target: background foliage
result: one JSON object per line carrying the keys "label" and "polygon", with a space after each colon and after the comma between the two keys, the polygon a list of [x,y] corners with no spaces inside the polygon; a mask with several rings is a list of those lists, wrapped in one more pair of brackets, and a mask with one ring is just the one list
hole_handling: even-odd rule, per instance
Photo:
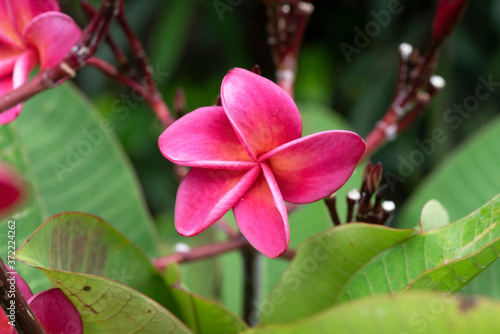
{"label": "background foliage", "polygon": [[[396,141],[387,145],[371,160],[383,162],[386,182],[388,175],[404,175],[391,188],[386,198],[396,202],[398,210],[392,224],[399,227],[416,227],[423,204],[432,196],[440,200],[454,221],[478,208],[500,192],[500,178],[497,167],[500,157],[495,151],[500,125],[498,116],[499,94],[495,91],[457,125],[443,117],[454,104],[463,104],[466,97],[474,95],[482,77],[500,82],[500,50],[498,43],[500,32],[500,2],[490,0],[471,3],[462,23],[443,47],[437,73],[445,78],[447,86],[436,98],[424,116]],[[335,128],[349,128],[365,136],[384,113],[392,97],[397,67],[397,47],[402,41],[424,49],[430,32],[436,1],[401,0],[402,13],[391,16],[389,23],[348,61],[339,46],[343,42],[353,45],[357,27],[363,31],[366,23],[374,20],[374,13],[387,8],[387,1],[317,0],[300,56],[295,98],[304,117],[306,131],[312,132]],[[167,102],[171,108],[175,90],[182,86],[187,96],[187,111],[214,103],[219,92],[221,80],[230,68],[260,65],[264,76],[274,78],[274,70],[266,43],[265,9],[261,1],[222,1],[232,9],[221,13],[212,0],[125,0],[129,20],[144,43],[153,67],[156,81]],[[100,113],[113,124],[114,130],[132,163],[143,188],[147,203],[159,231],[159,254],[170,253],[175,243],[202,244],[221,238],[220,232],[213,228],[194,238],[187,239],[178,236],[173,226],[173,210],[177,185],[169,162],[162,157],[157,147],[157,139],[162,130],[147,105],[133,94],[91,68],[86,68],[79,72],[76,82],[80,89],[94,101]],[[241,314],[241,261],[239,253],[231,253],[218,258],[182,265],[182,272],[169,275],[182,275],[183,284],[202,296],[219,300],[237,314]],[[297,247],[303,239],[331,226],[323,203],[315,203],[291,215],[291,247]],[[465,291],[499,298],[500,266],[494,263]],[[287,261],[265,259],[262,296],[267,296],[287,265]],[[85,24],[75,1],[67,1],[62,9]],[[434,129],[442,129],[447,139],[423,148],[422,143],[429,143]],[[451,315],[462,311],[462,300],[447,306]],[[359,185],[358,172],[342,192]],[[105,45],[98,53],[101,57],[113,60]],[[152,244],[137,236],[145,244],[140,247],[154,253]],[[414,164],[410,161],[417,153],[424,157]],[[345,308],[355,308],[362,313],[363,302]],[[174,292],[182,298],[189,298],[189,292]],[[454,189],[455,198],[442,189]],[[419,307],[423,296],[414,301],[415,308]],[[196,297],[196,303],[204,306],[202,297]],[[184,316],[189,319],[190,310],[186,305]],[[117,32],[116,39],[123,42],[123,37]],[[458,147],[463,144],[466,148],[457,153]],[[482,185],[472,186],[480,178]],[[113,224],[113,217],[103,217]],[[86,103],[79,97],[78,105]],[[77,94],[70,89],[66,94]],[[348,312],[341,308],[335,312]],[[410,197],[411,205],[405,204]]]}

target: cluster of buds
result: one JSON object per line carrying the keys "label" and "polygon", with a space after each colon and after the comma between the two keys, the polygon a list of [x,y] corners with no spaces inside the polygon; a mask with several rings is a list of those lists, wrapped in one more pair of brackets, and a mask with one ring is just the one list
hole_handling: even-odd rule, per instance
{"label": "cluster of buds", "polygon": [[[395,207],[394,202],[384,200],[387,185],[381,186],[382,174],[383,171],[381,163],[374,164],[368,163],[364,171],[362,184],[360,189],[353,189],[348,192],[347,197],[347,212],[346,223],[355,221],[381,225],[389,222],[392,217]],[[330,212],[334,225],[340,225],[341,223],[336,210],[336,198],[334,194],[324,200]]]}
{"label": "cluster of buds", "polygon": [[277,83],[291,95],[293,95],[293,87],[295,79],[297,58],[308,21],[315,7],[311,3],[304,1],[292,0],[288,1],[280,0],[263,0],[267,8],[266,12],[268,19],[267,27],[268,33],[268,40],[276,70]]}
{"label": "cluster of buds", "polygon": [[434,74],[438,60],[438,51],[440,46],[457,26],[470,0],[439,0],[432,31],[431,42],[425,51],[421,52],[407,43],[402,43],[399,47],[399,65],[397,81],[394,97],[389,109],[365,140],[366,148],[363,158],[369,158],[383,143],[394,139],[420,116],[438,92],[444,88],[445,80],[441,77]]}

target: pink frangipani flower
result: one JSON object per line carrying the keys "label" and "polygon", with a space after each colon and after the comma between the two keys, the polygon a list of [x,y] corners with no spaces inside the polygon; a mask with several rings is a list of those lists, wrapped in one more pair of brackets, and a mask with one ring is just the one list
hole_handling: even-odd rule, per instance
{"label": "pink frangipani flower", "polygon": [[[56,0],[0,0],[0,97],[25,83],[31,70],[39,64],[42,70],[54,66],[62,60],[79,38],[81,34],[81,30],[70,17],[60,12],[59,6]],[[0,124],[5,124],[14,120],[22,110],[22,103],[14,107],[0,113]]]}
{"label": "pink frangipani flower", "polygon": [[289,241],[288,217],[284,201],[300,204],[317,201],[333,193],[343,185],[351,175],[364,150],[364,144],[361,138],[353,132],[338,130],[326,131],[301,138],[302,124],[299,112],[292,98],[281,88],[271,81],[249,71],[237,68],[230,71],[224,78],[221,88],[222,107],[204,107],[195,110],[180,119],[166,129],[159,139],[160,150],[166,158],[177,164],[192,167],[179,186],[175,210],[176,231],[185,236],[197,235],[219,219],[232,207],[239,228],[252,246],[268,257],[274,258],[280,255],[287,249]]}

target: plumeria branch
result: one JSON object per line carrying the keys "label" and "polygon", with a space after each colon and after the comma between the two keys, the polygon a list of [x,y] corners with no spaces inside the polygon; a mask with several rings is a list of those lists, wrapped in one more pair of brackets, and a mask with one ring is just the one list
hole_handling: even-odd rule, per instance
{"label": "plumeria branch", "polygon": [[3,259],[0,258],[0,303],[6,315],[7,314],[11,314],[12,305],[14,305],[15,328],[18,334],[45,334],[45,331],[35,316],[32,310],[16,284],[14,276],[8,271]]}
{"label": "plumeria branch", "polygon": [[423,112],[437,92],[443,88],[445,84],[444,79],[438,76],[432,76],[437,63],[437,50],[435,49],[428,52],[423,57],[419,57],[419,52],[408,44],[404,43],[399,46],[399,74],[394,97],[391,105],[382,119],[377,124],[370,134],[365,138],[366,149],[361,160],[369,157],[386,142],[393,139],[404,129],[410,124]]}
{"label": "plumeria branch", "polygon": [[[134,69],[131,67],[130,62],[126,54],[118,45],[109,34],[105,38],[106,42],[109,46],[117,61],[119,65],[120,70],[124,70],[123,71],[127,77],[132,77],[135,73]],[[83,12],[86,17],[89,21],[98,13],[89,2],[85,1],[81,1],[80,4]]]}
{"label": "plumeria branch", "polygon": [[166,269],[169,264],[174,262],[179,263],[190,262],[204,259],[229,252],[231,251],[240,249],[248,244],[246,240],[242,237],[239,238],[231,239],[227,241],[196,247],[190,248],[185,251],[179,251],[161,258],[153,259],[153,263],[157,270],[162,271]]}
{"label": "plumeria branch", "polygon": [[[169,264],[175,262],[180,264],[183,263],[197,261],[217,256],[236,250],[240,250],[246,247],[251,247],[244,237],[243,238],[240,233],[237,238],[233,238],[226,241],[191,248],[173,253],[163,257],[152,259],[152,263],[158,271],[162,271],[166,269]],[[296,251],[292,249],[288,249],[278,258],[292,260],[296,254]]]}
{"label": "plumeria branch", "polygon": [[81,37],[62,62],[53,67],[47,69],[25,84],[1,97],[0,98],[0,112],[9,109],[43,91],[52,88],[62,81],[69,78],[75,77],[77,70],[86,64],[87,60],[94,55],[98,47],[109,31],[109,27],[112,20],[118,13],[121,0],[104,0],[99,10],[83,32]]}
{"label": "plumeria branch", "polygon": [[267,26],[268,34],[268,40],[276,69],[276,76],[277,84],[287,91],[293,98],[297,66],[297,59],[307,24],[314,9],[313,4],[303,1],[291,1],[263,0],[267,7],[267,12],[268,22]]}
{"label": "plumeria branch", "polygon": [[438,60],[438,50],[441,45],[457,26],[468,5],[469,0],[458,0],[454,1],[440,0],[437,9],[434,21],[431,42],[424,55],[420,57],[420,52],[408,44],[404,43],[399,46],[399,65],[398,78],[394,97],[390,107],[382,119],[365,139],[366,149],[361,160],[368,158],[387,141],[392,140],[407,127],[424,111],[438,91],[444,88],[445,84],[444,79],[438,76],[433,76]]}

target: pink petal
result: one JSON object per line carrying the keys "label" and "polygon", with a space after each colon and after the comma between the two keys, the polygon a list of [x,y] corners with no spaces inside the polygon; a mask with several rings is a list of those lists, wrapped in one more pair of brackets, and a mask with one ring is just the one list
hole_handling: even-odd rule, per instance
{"label": "pink petal", "polygon": [[33,295],[33,294],[29,286],[19,274],[11,269],[6,263],[5,266],[9,272],[15,279],[15,283],[17,287],[23,296],[26,300],[30,299]]}
{"label": "pink petal", "polygon": [[286,144],[261,157],[263,159],[267,159],[285,200],[296,204],[313,202],[328,196],[340,188],[350,177],[364,150],[363,140],[356,134],[348,131],[334,130],[314,134]]}
{"label": "pink petal", "polygon": [[[18,45],[22,45],[21,40],[17,28],[11,7],[10,1],[4,0],[0,0],[0,50],[7,46]],[[2,53],[0,51],[0,56]]]}
{"label": "pink petal", "polygon": [[236,132],[242,143],[251,156],[257,157],[289,141],[300,138],[302,130],[301,119],[297,108],[291,97],[280,87],[268,79],[243,69],[235,68],[226,75],[222,83],[221,91],[222,105]]}
{"label": "pink petal", "polygon": [[270,258],[274,258],[285,252],[288,246],[289,240],[289,230],[287,213],[285,205],[282,197],[268,164],[262,163],[263,174],[255,182],[242,199],[238,202],[234,208],[235,218],[240,230],[252,246],[260,252]]}
{"label": "pink petal", "polygon": [[[16,59],[11,79],[9,76],[0,79],[0,96],[6,94],[14,89],[19,87],[26,82],[30,71],[34,64],[35,60],[32,51],[26,51]],[[6,124],[12,122],[16,118],[17,118],[21,111],[23,103],[19,103],[18,105],[0,113],[0,125]]]}
{"label": "pink petal", "polygon": [[175,163],[186,166],[210,168],[218,169],[222,168],[235,169],[249,169],[257,165],[250,158],[239,141],[224,112],[223,107],[204,107],[191,112],[175,122],[165,130],[159,139],[159,144],[160,150],[165,157]]}
{"label": "pink petal", "polygon": [[11,76],[17,59],[18,57],[18,53],[13,56],[8,56],[2,57],[1,50],[0,51],[0,78],[2,78],[7,76]]}
{"label": "pink petal", "polygon": [[[18,116],[21,111],[22,105],[22,103],[14,107],[5,111],[1,112],[0,113],[0,125],[3,125],[12,122]],[[2,96],[11,91],[12,91],[12,78],[10,77],[6,77],[8,78],[4,78],[0,79],[0,96]]]}
{"label": "pink petal", "polygon": [[12,83],[13,85],[13,90],[19,87],[25,83],[29,75],[30,70],[35,66],[35,57],[32,52],[28,50],[19,56],[16,61],[14,66]]}
{"label": "pink petal", "polygon": [[192,236],[198,234],[218,220],[242,198],[260,173],[260,167],[258,165],[249,171],[227,170],[220,170],[196,168],[191,169],[182,181],[178,189],[175,210],[175,223],[178,233],[185,236]]}
{"label": "pink petal", "polygon": [[27,45],[31,45],[37,49],[42,70],[48,67],[52,67],[61,61],[65,57],[81,36],[81,30],[69,16],[58,12],[48,12],[39,15],[32,20],[26,27],[24,31],[24,35]]}
{"label": "pink petal", "polygon": [[6,2],[6,9],[8,13],[11,18],[11,20],[19,34],[21,34],[32,19],[41,14],[45,12],[53,11],[60,12],[59,6],[56,0],[2,0]]}
{"label": "pink petal", "polygon": [[3,310],[0,310],[0,334],[9,334],[11,326],[8,324],[10,321],[10,319],[8,319]]}
{"label": "pink petal", "polygon": [[83,324],[82,319],[77,309],[60,289],[55,288],[40,292],[27,301],[33,311],[33,312],[47,334],[76,334],[83,333]]}

